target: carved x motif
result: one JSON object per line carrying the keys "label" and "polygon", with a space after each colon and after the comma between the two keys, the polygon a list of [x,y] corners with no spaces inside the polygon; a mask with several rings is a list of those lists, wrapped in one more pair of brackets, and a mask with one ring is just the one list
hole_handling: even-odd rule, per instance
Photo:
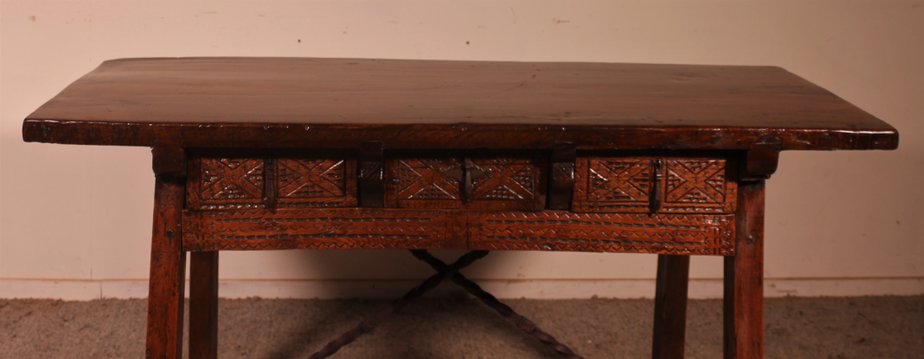
{"label": "carved x motif", "polygon": [[724,161],[712,160],[674,160],[667,163],[667,179],[666,201],[680,203],[724,203],[725,199],[725,179],[724,175],[725,169]]}
{"label": "carved x motif", "polygon": [[589,169],[590,175],[590,190],[587,195],[593,200],[598,201],[641,202],[647,202],[649,197],[651,174],[651,163],[646,160],[627,160],[623,161],[591,161]]}
{"label": "carved x motif", "polygon": [[278,192],[281,197],[335,197],[344,195],[344,160],[279,160],[277,169],[279,187]]}
{"label": "carved x motif", "polygon": [[442,199],[455,200],[460,198],[460,185],[461,165],[456,159],[447,159],[445,160],[404,160],[400,161],[399,177],[402,181],[399,193],[400,199],[418,199],[425,200]]}
{"label": "carved x motif", "polygon": [[201,176],[200,197],[204,199],[257,199],[262,198],[263,190],[263,161],[259,160],[237,159],[201,159]]}
{"label": "carved x motif", "polygon": [[471,160],[473,167],[468,170],[472,173],[472,199],[509,200],[520,200],[534,197],[534,177],[532,173],[533,167],[528,163],[521,161],[499,160],[494,159],[490,160]]}

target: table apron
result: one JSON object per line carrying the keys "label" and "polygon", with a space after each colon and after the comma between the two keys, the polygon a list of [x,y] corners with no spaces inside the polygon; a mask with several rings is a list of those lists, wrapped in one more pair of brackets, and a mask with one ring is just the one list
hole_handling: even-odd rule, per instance
{"label": "table apron", "polygon": [[183,247],[189,251],[304,249],[447,249],[528,250],[715,255],[734,255],[735,216],[731,214],[662,214],[622,213],[579,213],[555,210],[535,211],[482,211],[349,208],[323,209],[251,209],[208,211],[186,210],[183,216]]}

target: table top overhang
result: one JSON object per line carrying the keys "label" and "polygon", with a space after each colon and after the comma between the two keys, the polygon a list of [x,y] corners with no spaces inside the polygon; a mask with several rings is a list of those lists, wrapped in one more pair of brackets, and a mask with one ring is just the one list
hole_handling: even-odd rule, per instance
{"label": "table top overhang", "polygon": [[495,149],[547,148],[566,141],[581,149],[744,150],[767,145],[783,150],[896,149],[899,135],[893,127],[822,88],[779,67],[580,63],[288,58],[153,58],[109,60],[73,83],[25,119],[22,137],[27,141],[94,145],[173,146],[192,148],[355,148],[365,142],[377,141],[392,149],[443,149],[450,148]]}

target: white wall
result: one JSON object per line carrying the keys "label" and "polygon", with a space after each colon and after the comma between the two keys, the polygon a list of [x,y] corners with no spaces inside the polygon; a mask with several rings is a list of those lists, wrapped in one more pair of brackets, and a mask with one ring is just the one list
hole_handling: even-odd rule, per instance
{"label": "white wall", "polygon": [[[68,84],[108,58],[152,56],[286,56],[627,62],[780,65],[817,83],[896,126],[902,135],[898,152],[783,153],[779,170],[768,184],[766,263],[767,290],[770,295],[924,294],[924,188],[924,69],[924,1],[841,0],[577,1],[454,1],[408,0],[187,1],[3,0],[0,18],[0,297],[49,297],[74,299],[145,296],[153,185],[148,149],[27,144],[21,141],[21,119]],[[294,252],[222,253],[222,296],[380,296],[396,294],[429,271],[404,252]],[[503,297],[549,298],[601,296],[636,297],[653,295],[654,255],[547,253],[495,253],[468,272]],[[721,258],[694,258],[692,296],[720,296]]]}

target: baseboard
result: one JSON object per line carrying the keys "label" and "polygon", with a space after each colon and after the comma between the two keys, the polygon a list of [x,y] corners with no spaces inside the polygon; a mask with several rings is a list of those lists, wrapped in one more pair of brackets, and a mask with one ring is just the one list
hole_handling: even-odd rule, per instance
{"label": "baseboard", "polygon": [[[220,287],[220,296],[224,298],[260,297],[265,298],[391,298],[399,296],[418,283],[412,280],[367,281],[363,280],[232,280],[221,280]],[[476,280],[487,290],[502,298],[557,299],[576,299],[596,297],[607,298],[653,298],[655,283],[652,279],[559,280],[539,280]],[[770,297],[795,296],[811,297],[826,296],[912,295],[924,295],[924,277],[905,278],[853,278],[839,279],[817,278],[765,278],[765,296]],[[57,280],[35,279],[0,279],[0,298],[42,298],[68,300],[90,300],[102,298],[146,298],[148,289],[147,280]],[[722,296],[722,279],[694,279],[690,281],[689,296],[696,299],[718,298]],[[453,296],[463,294],[462,290],[448,283],[435,289],[433,296]]]}

